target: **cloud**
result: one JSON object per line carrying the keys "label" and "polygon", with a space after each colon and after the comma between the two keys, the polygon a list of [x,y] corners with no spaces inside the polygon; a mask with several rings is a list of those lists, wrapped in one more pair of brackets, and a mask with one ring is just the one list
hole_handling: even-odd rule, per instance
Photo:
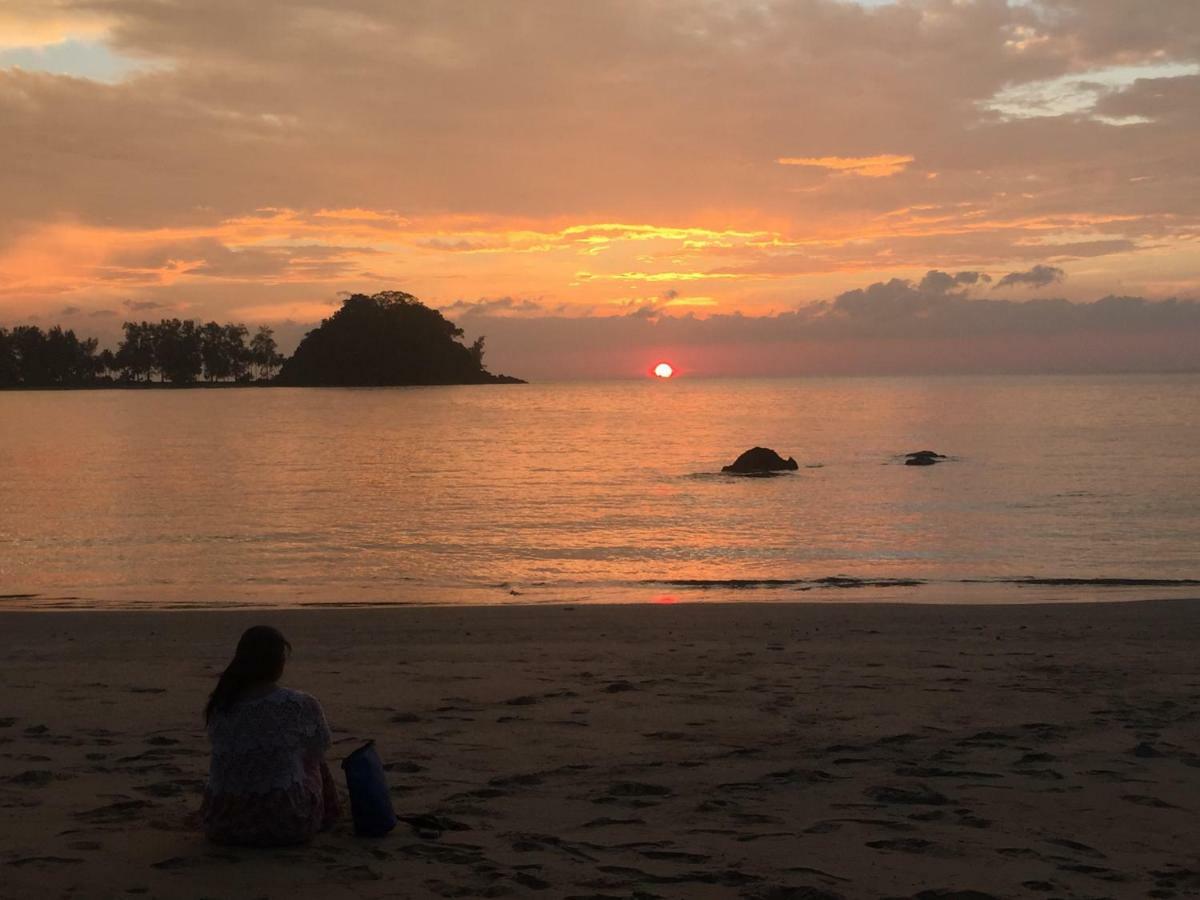
{"label": "cloud", "polygon": [[977,284],[981,281],[990,283],[991,277],[985,273],[974,271],[963,271],[952,275],[948,273],[935,270],[931,270],[923,278],[919,286],[919,291],[935,294],[944,294],[959,287]]}
{"label": "cloud", "polygon": [[440,309],[445,314],[451,316],[473,317],[478,316],[511,316],[544,314],[548,312],[547,308],[537,301],[526,298],[515,298],[507,296],[495,298],[482,298],[475,300],[460,299]]}
{"label": "cloud", "polygon": [[541,378],[640,375],[653,358],[667,358],[698,375],[882,373],[887,372],[1082,372],[1195,369],[1200,355],[1200,301],[1185,299],[1151,301],[1141,297],[1109,296],[1083,303],[1054,298],[1023,301],[974,298],[951,274],[934,270],[919,281],[892,279],[844,292],[829,300],[770,315],[714,314],[702,318],[691,313],[677,315],[649,303],[617,316],[544,315],[521,318],[482,315],[464,321],[469,337],[486,333],[493,369]]}
{"label": "cloud", "polygon": [[138,301],[130,299],[123,302],[123,306],[130,312],[139,312],[156,310],[168,308],[168,305],[154,300]]}
{"label": "cloud", "polygon": [[902,172],[915,160],[913,156],[885,154],[867,157],[838,157],[834,156],[801,158],[795,157],[783,157],[776,160],[780,165],[812,167],[824,169],[837,173],[873,178],[887,177]]}
{"label": "cloud", "polygon": [[1021,286],[1035,288],[1043,287],[1060,282],[1066,277],[1063,269],[1053,266],[1038,264],[1028,271],[1018,272],[1012,272],[1006,275],[997,282],[993,289],[997,289]]}
{"label": "cloud", "polygon": [[[1079,301],[1117,290],[1162,299],[1200,285],[1200,176],[1190,148],[1200,145],[1200,119],[1195,114],[1200,57],[1200,5],[1193,0],[932,0],[863,4],[829,0],[609,0],[603,3],[509,0],[501,13],[487,3],[305,1],[8,0],[0,4],[0,45],[44,48],[40,70],[0,64],[0,317],[49,314],[65,305],[115,308],[128,297],[219,320],[240,309],[316,309],[338,288],[402,287],[441,307],[464,297],[537,297],[581,311],[675,287],[724,311],[762,314],[795,297],[831,297],[860,282],[921,279],[925,271],[1016,272],[1043,263],[1071,272],[1062,296]],[[92,56],[155,64],[102,83],[60,45],[83,40]]]}

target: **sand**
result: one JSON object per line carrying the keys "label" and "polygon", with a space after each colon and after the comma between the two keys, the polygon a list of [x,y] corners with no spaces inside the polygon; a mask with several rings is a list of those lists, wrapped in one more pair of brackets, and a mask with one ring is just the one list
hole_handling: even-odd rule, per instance
{"label": "sand", "polygon": [[[11,612],[0,615],[0,896],[9,897],[272,897],[819,898],[1148,897],[1200,896],[1200,857],[1194,833],[1200,801],[1200,679],[1196,655],[1200,600],[1102,605],[985,607],[723,604],[661,606],[347,609],[269,612]],[[335,758],[374,737],[385,759],[398,813],[438,815],[445,829],[437,839],[422,839],[405,823],[383,840],[356,839],[345,821],[306,848],[256,851],[210,847],[191,827],[208,761],[199,708],[242,628],[261,621],[279,625],[297,648],[284,682],[316,694],[335,728]]]}

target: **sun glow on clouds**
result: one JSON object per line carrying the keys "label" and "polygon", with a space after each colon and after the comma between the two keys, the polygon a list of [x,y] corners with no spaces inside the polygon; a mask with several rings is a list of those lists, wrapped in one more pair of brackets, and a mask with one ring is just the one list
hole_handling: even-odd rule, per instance
{"label": "sun glow on clouds", "polygon": [[783,157],[776,160],[780,165],[818,168],[841,174],[846,174],[872,178],[881,178],[898,174],[903,171],[914,161],[914,157],[909,155],[883,154],[869,157],[840,157],[836,156],[816,157]]}
{"label": "sun glow on clouds", "polygon": [[[568,223],[496,216],[423,216],[360,208],[266,209],[202,226],[142,229],[59,223],[30,231],[0,250],[0,309],[20,309],[28,297],[119,316],[124,302],[150,300],[170,308],[173,314],[218,317],[227,313],[265,322],[326,315],[340,290],[371,292],[400,286],[441,308],[480,297],[539,298],[526,316],[564,309],[575,315],[629,315],[781,311],[800,299],[834,295],[848,281],[902,276],[919,278],[927,267],[905,266],[894,250],[903,243],[958,255],[958,268],[975,268],[989,260],[998,268],[1015,259],[1014,268],[1028,268],[1027,260],[1055,262],[1132,250],[1136,245],[1126,237],[1148,227],[1143,216],[1083,213],[1020,217],[982,206],[928,203],[882,211],[876,218],[735,228],[603,222]],[[1176,245],[1187,237],[1161,236],[1160,246]],[[989,249],[1002,234],[1001,255]]]}

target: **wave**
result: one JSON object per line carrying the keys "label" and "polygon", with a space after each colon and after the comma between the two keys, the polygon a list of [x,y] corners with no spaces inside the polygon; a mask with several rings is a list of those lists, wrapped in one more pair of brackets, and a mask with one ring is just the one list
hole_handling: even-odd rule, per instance
{"label": "wave", "polygon": [[796,587],[800,589],[808,589],[815,587],[851,588],[870,587],[901,587],[918,586],[928,582],[916,579],[896,579],[886,578],[874,579],[843,576],[830,576],[817,579],[691,579],[646,580],[639,583],[703,589],[715,588],[740,590],[747,589]]}
{"label": "wave", "polygon": [[871,588],[916,587],[935,583],[948,584],[985,584],[1052,587],[1177,587],[1200,586],[1200,579],[1135,578],[1131,577],[1037,577],[1033,576],[931,580],[912,578],[862,578],[838,575],[813,579],[799,578],[715,579],[648,579],[636,583],[647,585],[658,585],[705,590],[712,589],[740,590],[794,588],[801,590],[816,588]]}
{"label": "wave", "polygon": [[1048,586],[1147,587],[1178,587],[1200,585],[1200,579],[1172,579],[1107,577],[1089,578],[1063,577],[1024,577],[1005,579],[964,579],[957,583],[989,583]]}

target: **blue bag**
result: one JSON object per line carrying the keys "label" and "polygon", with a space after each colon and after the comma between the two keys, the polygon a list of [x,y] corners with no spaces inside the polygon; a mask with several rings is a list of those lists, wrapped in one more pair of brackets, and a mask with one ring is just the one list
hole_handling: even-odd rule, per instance
{"label": "blue bag", "polygon": [[387,834],[396,826],[397,822],[381,760],[372,739],[342,760],[342,767],[345,773],[355,831],[359,836],[376,837]]}

